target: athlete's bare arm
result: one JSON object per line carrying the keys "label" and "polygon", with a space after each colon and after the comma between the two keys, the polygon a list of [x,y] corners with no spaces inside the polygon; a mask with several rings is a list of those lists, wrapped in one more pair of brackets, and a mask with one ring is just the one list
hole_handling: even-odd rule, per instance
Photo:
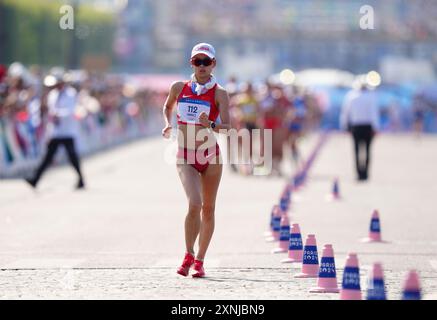
{"label": "athlete's bare arm", "polygon": [[171,119],[173,110],[178,97],[178,96],[182,90],[184,85],[184,82],[180,81],[175,81],[177,82],[172,83],[169,94],[164,104],[163,111],[165,126],[163,130],[162,131],[162,135],[164,136],[168,135],[168,134],[172,127],[171,126]]}
{"label": "athlete's bare arm", "polygon": [[223,87],[219,86],[218,86],[216,90],[216,102],[218,106],[220,115],[221,123],[216,125],[214,129],[215,132],[219,132],[219,130],[224,130],[222,129],[228,130],[232,128],[230,123],[229,104],[229,96],[227,92]]}

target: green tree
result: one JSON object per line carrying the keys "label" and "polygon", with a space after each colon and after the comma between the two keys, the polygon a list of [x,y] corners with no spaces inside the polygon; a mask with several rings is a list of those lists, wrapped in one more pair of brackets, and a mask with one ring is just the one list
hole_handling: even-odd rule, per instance
{"label": "green tree", "polygon": [[[60,65],[67,66],[70,54],[78,55],[76,61],[80,62],[83,57],[90,55],[104,56],[108,59],[112,59],[112,45],[115,28],[115,18],[113,14],[97,11],[88,5],[80,5],[75,11],[75,30],[62,30],[59,25],[61,15],[59,11],[62,5],[66,5],[64,1],[35,0],[0,0],[0,63],[9,64],[15,61],[19,61],[25,64],[38,64],[44,66]],[[73,53],[72,42],[74,37],[77,44]]]}

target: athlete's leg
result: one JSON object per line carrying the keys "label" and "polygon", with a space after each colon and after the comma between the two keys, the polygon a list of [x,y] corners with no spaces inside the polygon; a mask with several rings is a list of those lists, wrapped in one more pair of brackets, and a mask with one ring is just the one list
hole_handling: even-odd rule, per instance
{"label": "athlete's leg", "polygon": [[255,126],[251,125],[249,131],[249,150],[248,160],[250,165],[254,164],[253,163],[253,145],[254,143],[252,134],[254,127]]}
{"label": "athlete's leg", "polygon": [[215,222],[214,219],[216,197],[222,173],[222,164],[210,163],[208,167],[201,175],[203,200],[202,209],[202,215],[199,239],[199,250],[197,256],[197,260],[203,260],[205,256],[208,247],[214,231]]}
{"label": "athlete's leg", "polygon": [[278,173],[279,169],[279,144],[283,142],[280,140],[278,128],[273,128],[272,131],[272,169],[273,173]]}
{"label": "athlete's leg", "polygon": [[200,227],[200,213],[202,206],[201,181],[199,172],[189,164],[177,164],[177,170],[185,191],[189,203],[188,212],[185,219],[185,233],[186,251],[194,255],[194,244],[199,233]]}
{"label": "athlete's leg", "polygon": [[282,176],[281,167],[281,166],[283,158],[283,154],[284,144],[286,144],[286,129],[282,127],[278,127],[274,129],[276,131],[277,147],[276,155],[278,164],[277,163],[278,174]]}

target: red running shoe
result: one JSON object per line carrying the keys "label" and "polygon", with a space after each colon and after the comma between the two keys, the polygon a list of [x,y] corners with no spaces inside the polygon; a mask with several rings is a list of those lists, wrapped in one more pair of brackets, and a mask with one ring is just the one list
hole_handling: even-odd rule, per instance
{"label": "red running shoe", "polygon": [[203,261],[197,260],[195,260],[194,263],[194,267],[193,267],[195,271],[197,271],[196,273],[192,275],[192,277],[199,278],[203,277],[205,276],[205,272],[203,266]]}
{"label": "red running shoe", "polygon": [[194,256],[190,253],[186,253],[183,261],[182,265],[178,268],[177,273],[183,276],[187,276],[189,272],[190,267],[192,266],[195,260]]}

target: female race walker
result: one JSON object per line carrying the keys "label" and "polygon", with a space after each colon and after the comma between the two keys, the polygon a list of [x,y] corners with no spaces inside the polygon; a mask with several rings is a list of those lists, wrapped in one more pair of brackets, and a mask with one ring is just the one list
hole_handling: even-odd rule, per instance
{"label": "female race walker", "polygon": [[[191,55],[191,65],[194,71],[190,81],[173,83],[163,108],[165,127],[162,131],[163,136],[169,138],[172,129],[171,122],[172,111],[176,104],[177,110],[178,137],[177,170],[185,191],[188,201],[188,213],[185,219],[185,235],[186,253],[182,264],[176,272],[181,275],[187,276],[190,268],[194,265],[195,272],[192,277],[205,277],[203,261],[214,230],[214,218],[216,197],[222,173],[222,164],[219,147],[213,133],[223,129],[227,130],[231,129],[228,110],[229,98],[226,90],[218,84],[212,72],[216,65],[215,50],[210,44],[201,43],[194,46]],[[199,249],[195,258],[194,245],[198,235],[199,237]],[[217,122],[219,115],[221,122]]]}

